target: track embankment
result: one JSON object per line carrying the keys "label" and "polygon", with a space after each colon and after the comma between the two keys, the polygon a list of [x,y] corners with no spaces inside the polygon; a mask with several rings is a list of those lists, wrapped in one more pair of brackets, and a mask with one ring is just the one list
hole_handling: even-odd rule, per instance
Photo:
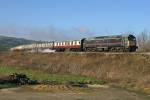
{"label": "track embankment", "polygon": [[93,77],[100,79],[106,80],[107,82],[120,87],[126,88],[130,90],[132,90],[141,91],[146,93],[150,93],[150,58],[149,53],[61,53],[41,54],[32,54],[26,53],[28,54],[22,53],[10,53],[8,54],[0,54],[0,63],[3,64],[11,66],[25,67],[33,69],[37,69],[42,70],[48,73],[68,74],[81,75]]}

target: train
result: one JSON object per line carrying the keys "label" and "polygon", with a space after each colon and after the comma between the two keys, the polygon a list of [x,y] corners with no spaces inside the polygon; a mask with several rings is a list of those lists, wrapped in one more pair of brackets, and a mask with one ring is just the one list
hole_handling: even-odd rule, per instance
{"label": "train", "polygon": [[56,52],[64,52],[68,51],[79,52],[135,52],[137,49],[138,48],[136,38],[134,35],[130,34],[126,35],[117,35],[105,36],[93,37],[87,38],[83,38],[79,40],[60,41],[53,41],[45,43],[38,43],[25,45],[21,45],[10,49],[12,51],[25,51],[32,50],[43,49],[47,49],[54,50]]}

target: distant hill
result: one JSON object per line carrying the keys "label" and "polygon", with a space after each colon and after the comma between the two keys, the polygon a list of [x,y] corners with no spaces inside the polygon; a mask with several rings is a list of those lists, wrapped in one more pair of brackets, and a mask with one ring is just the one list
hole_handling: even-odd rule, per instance
{"label": "distant hill", "polygon": [[4,36],[0,36],[0,51],[7,51],[11,48],[15,46],[22,45],[22,44],[26,44],[35,43],[36,41],[24,39],[22,38],[8,37]]}

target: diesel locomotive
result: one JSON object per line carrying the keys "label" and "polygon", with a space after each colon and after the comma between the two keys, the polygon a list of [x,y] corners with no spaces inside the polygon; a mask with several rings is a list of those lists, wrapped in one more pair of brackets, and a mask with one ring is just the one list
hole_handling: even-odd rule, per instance
{"label": "diesel locomotive", "polygon": [[137,44],[136,37],[134,35],[128,34],[130,35],[122,35],[104,36],[88,38],[84,38],[79,40],[61,41],[53,41],[46,43],[38,43],[26,45],[16,46],[18,47],[11,48],[11,51],[22,51],[38,49],[48,49],[55,50],[57,52],[73,51],[76,52],[135,52],[138,47],[137,48]]}

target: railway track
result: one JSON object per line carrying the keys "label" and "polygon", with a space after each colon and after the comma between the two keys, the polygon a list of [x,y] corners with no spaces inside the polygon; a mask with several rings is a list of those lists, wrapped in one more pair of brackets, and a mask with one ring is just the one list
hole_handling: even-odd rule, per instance
{"label": "railway track", "polygon": [[131,53],[130,51],[130,53],[124,52],[52,52],[48,53],[43,53],[46,54],[52,54],[50,53],[55,54],[53,53],[58,54],[65,54],[63,53],[68,54],[100,54],[113,55],[126,55],[124,54],[131,55],[150,55],[150,52],[144,52],[146,53],[142,52],[135,52]]}

